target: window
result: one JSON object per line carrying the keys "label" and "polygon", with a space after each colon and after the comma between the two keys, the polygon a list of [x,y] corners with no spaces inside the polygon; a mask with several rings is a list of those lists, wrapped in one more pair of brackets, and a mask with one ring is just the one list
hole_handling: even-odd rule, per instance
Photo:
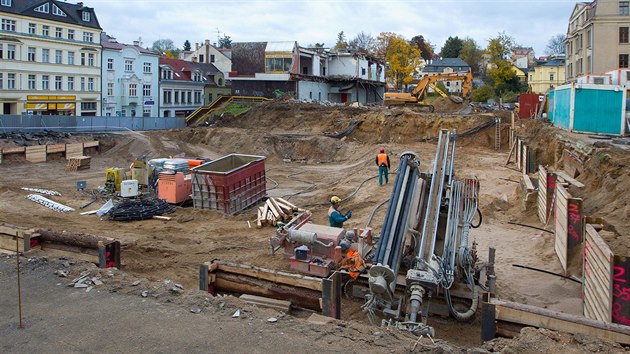
{"label": "window", "polygon": [[629,39],[628,37],[629,31],[628,33],[629,27],[620,27],[619,30],[619,43],[628,43]]}
{"label": "window", "polygon": [[15,75],[14,73],[11,73],[7,74],[7,89],[15,89]]}
{"label": "window", "polygon": [[1,21],[1,29],[4,31],[12,31],[14,32],[16,28],[16,22],[15,20],[3,19]]}
{"label": "window", "polygon": [[210,55],[210,62],[213,63],[215,62],[215,55]]}
{"label": "window", "polygon": [[68,29],[67,32],[67,38],[70,40],[74,40],[74,38],[75,30],[73,29]]}
{"label": "window", "polygon": [[96,110],[97,104],[96,106],[96,102],[81,102],[81,110],[84,111],[92,111]]}
{"label": "window", "polygon": [[626,81],[630,81],[630,71],[626,71]]}
{"label": "window", "polygon": [[86,53],[80,53],[80,65],[85,66],[86,64]]}
{"label": "window", "polygon": [[132,97],[137,97],[137,84],[131,84],[130,82],[129,87],[129,96]]}
{"label": "window", "polygon": [[68,52],[67,64],[71,65],[75,65],[74,64],[75,53],[71,51]]}
{"label": "window", "polygon": [[83,41],[86,42],[93,42],[93,33],[89,32],[83,32]]}
{"label": "window", "polygon": [[74,91],[74,77],[68,77],[67,80],[67,87],[68,91]]}
{"label": "window", "polygon": [[94,78],[88,78],[88,91],[94,91]]}
{"label": "window", "polygon": [[10,7],[11,5],[11,0],[2,0],[0,4],[3,6],[7,6]]}
{"label": "window", "polygon": [[594,84],[603,85],[604,83],[604,78],[600,77],[596,77],[592,79]]}
{"label": "window", "polygon": [[30,74],[28,76],[28,89],[33,90],[37,89],[36,88],[36,75]]}
{"label": "window", "polygon": [[93,53],[89,53],[88,56],[88,66],[94,66],[95,64],[94,60],[95,58],[95,57]]}
{"label": "window", "polygon": [[166,104],[170,104],[171,102],[171,91],[163,91],[163,103]]}
{"label": "window", "polygon": [[53,5],[53,9],[52,13],[55,15],[64,17],[68,16],[65,13],[54,4]]}
{"label": "window", "polygon": [[170,70],[165,69],[165,70],[162,71],[162,79],[167,80],[172,80],[173,72]]}
{"label": "window", "polygon": [[28,33],[32,35],[36,33],[36,24],[34,23],[29,23]]}
{"label": "window", "polygon": [[62,64],[62,50],[56,50],[55,53],[55,63],[58,64]]}
{"label": "window", "polygon": [[125,71],[129,72],[133,71],[133,60],[127,59],[125,61]]}
{"label": "window", "polygon": [[49,49],[42,49],[42,62],[46,63],[50,62],[49,57]]}
{"label": "window", "polygon": [[175,91],[174,96],[174,103],[178,104],[179,102],[179,91]]}
{"label": "window", "polygon": [[107,69],[109,70],[113,70],[114,60],[113,58],[108,58],[107,61]]}
{"label": "window", "polygon": [[48,2],[39,6],[34,9],[35,12],[45,13],[49,13],[49,4]]}
{"label": "window", "polygon": [[590,28],[587,32],[587,48],[590,48],[591,46],[591,44],[592,40],[591,41],[592,33]]}
{"label": "window", "polygon": [[362,76],[366,75],[366,69],[365,68],[361,68],[362,72]]}
{"label": "window", "polygon": [[42,28],[42,35],[45,36],[49,36],[50,31],[50,27],[47,25],[43,25]]}
{"label": "window", "polygon": [[287,72],[291,69],[292,59],[290,58],[266,58],[266,72]]}
{"label": "window", "polygon": [[194,96],[194,103],[196,104],[200,104],[201,102],[201,92],[199,91],[195,91]]}
{"label": "window", "polygon": [[555,78],[554,73],[550,73],[549,80],[553,82]]}
{"label": "window", "polygon": [[151,113],[151,108],[149,107],[150,108],[145,107],[143,110],[143,117],[150,117]]}
{"label": "window", "polygon": [[42,75],[42,90],[49,90],[49,76],[47,75]]}
{"label": "window", "polygon": [[85,22],[89,22],[90,20],[90,12],[86,11],[83,11],[82,14],[82,20]]}
{"label": "window", "polygon": [[199,61],[200,63],[204,63],[204,56],[205,55],[201,54],[199,56]]}
{"label": "window", "polygon": [[163,114],[164,117],[169,117],[170,113],[170,112],[169,110],[165,110]]}
{"label": "window", "polygon": [[[190,104],[192,103],[192,93],[193,92],[189,91],[187,93],[187,103]],[[182,102],[183,100],[183,95],[182,97]]]}
{"label": "window", "polygon": [[7,44],[7,59],[15,59],[16,50],[16,46],[14,45],[9,44],[8,46]]}
{"label": "window", "polygon": [[619,68],[628,68],[629,59],[629,55],[627,54],[620,54],[619,57]]}
{"label": "window", "polygon": [[85,91],[85,77],[81,77],[80,82],[80,91]]}
{"label": "window", "polygon": [[144,62],[143,67],[143,72],[146,73],[151,73],[151,63],[149,62]]}
{"label": "window", "polygon": [[4,74],[0,73],[0,89],[4,88],[3,87],[3,75]]}
{"label": "window", "polygon": [[63,36],[63,29],[60,27],[56,27],[55,30],[55,37],[58,38],[62,38]]}
{"label": "window", "polygon": [[151,85],[145,84],[143,86],[143,96],[146,97],[150,97],[151,95]]}
{"label": "window", "polygon": [[620,1],[619,4],[619,14],[622,15],[628,15],[629,13],[629,2],[627,1]]}
{"label": "window", "polygon": [[32,47],[29,47],[28,50],[27,56],[27,60],[33,62],[36,60],[36,48]]}
{"label": "window", "polygon": [[223,85],[223,80],[224,79],[220,78],[218,80],[218,85],[221,86]]}
{"label": "window", "polygon": [[114,84],[115,83],[108,83],[107,90],[107,95],[109,96],[113,96]]}
{"label": "window", "polygon": [[55,90],[60,91],[62,90],[62,76],[55,76]]}

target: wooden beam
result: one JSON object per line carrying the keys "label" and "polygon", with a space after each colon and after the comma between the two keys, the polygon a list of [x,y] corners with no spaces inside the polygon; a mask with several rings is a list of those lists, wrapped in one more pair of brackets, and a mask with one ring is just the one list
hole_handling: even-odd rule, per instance
{"label": "wooden beam", "polygon": [[598,321],[579,316],[562,313],[533,306],[510,302],[497,300],[492,300],[490,303],[495,306],[496,314],[496,320],[510,322],[526,326],[530,326],[575,334],[580,334],[599,337],[597,338],[614,341],[626,345],[630,345],[630,327],[622,325]]}
{"label": "wooden beam", "polygon": [[266,269],[252,266],[230,263],[216,262],[217,266],[217,270],[229,273],[240,274],[255,278],[263,279],[277,283],[289,285],[318,291],[322,291],[322,280],[318,278]]}
{"label": "wooden beam", "polygon": [[562,171],[557,171],[556,174],[559,177],[563,179],[567,182],[579,188],[583,188],[585,185],[582,183],[569,176],[566,172]]}
{"label": "wooden beam", "polygon": [[289,301],[273,299],[271,298],[258,296],[254,295],[244,294],[238,297],[245,302],[251,304],[261,307],[270,308],[274,309],[288,313],[290,310],[291,302]]}

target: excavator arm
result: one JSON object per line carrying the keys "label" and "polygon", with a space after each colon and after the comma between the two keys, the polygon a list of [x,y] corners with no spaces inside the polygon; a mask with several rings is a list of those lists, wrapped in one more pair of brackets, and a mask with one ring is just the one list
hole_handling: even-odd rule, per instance
{"label": "excavator arm", "polygon": [[430,76],[428,75],[424,76],[413,89],[410,93],[395,93],[385,92],[385,104],[389,106],[394,105],[415,104],[427,109],[432,112],[434,106],[422,103],[426,97],[427,91],[429,87],[434,88],[442,97],[449,97],[453,102],[460,103],[464,102],[462,98],[449,96],[437,88],[434,84],[440,81],[462,81],[462,92],[464,98],[468,98],[472,91],[473,77],[471,72],[464,73],[442,73]]}

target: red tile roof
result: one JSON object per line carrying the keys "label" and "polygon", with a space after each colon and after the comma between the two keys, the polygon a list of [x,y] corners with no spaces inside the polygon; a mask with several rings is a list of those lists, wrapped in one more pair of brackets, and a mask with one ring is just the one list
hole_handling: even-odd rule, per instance
{"label": "red tile roof", "polygon": [[166,58],[161,56],[159,59],[159,66],[167,65],[173,68],[173,80],[178,81],[193,81],[191,76],[194,69],[189,64],[189,63],[185,61],[180,59]]}

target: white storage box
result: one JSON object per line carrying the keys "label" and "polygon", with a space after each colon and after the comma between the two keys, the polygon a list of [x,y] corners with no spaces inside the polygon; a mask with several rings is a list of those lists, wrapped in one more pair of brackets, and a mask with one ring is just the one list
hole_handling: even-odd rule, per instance
{"label": "white storage box", "polygon": [[120,192],[122,197],[136,197],[138,194],[138,181],[136,180],[122,180],[121,185]]}

